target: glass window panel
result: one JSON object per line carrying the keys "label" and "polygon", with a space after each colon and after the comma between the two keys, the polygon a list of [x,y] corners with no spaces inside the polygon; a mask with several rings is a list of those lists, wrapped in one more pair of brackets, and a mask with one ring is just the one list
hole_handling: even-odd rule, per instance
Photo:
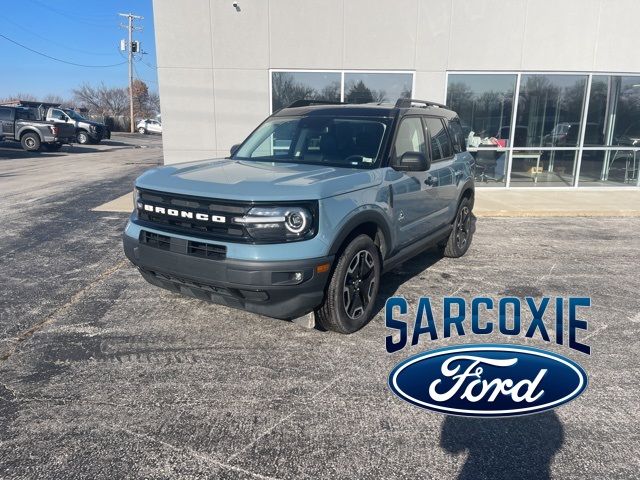
{"label": "glass window panel", "polygon": [[451,142],[441,119],[430,117],[425,117],[425,121],[430,135],[432,161],[436,161],[453,156],[453,148]]}
{"label": "glass window panel", "polygon": [[585,138],[585,145],[590,146],[606,145],[611,146],[640,146],[640,76],[621,76],[593,75],[592,80]]}
{"label": "glass window panel", "polygon": [[405,152],[420,152],[426,155],[426,147],[422,123],[419,117],[407,117],[400,123],[396,137],[394,148],[396,158],[400,158]]}
{"label": "glass window panel", "polygon": [[477,187],[503,187],[506,183],[506,176],[508,161],[508,152],[504,150],[497,150],[493,148],[478,147],[476,151],[470,152],[475,159],[475,179]]}
{"label": "glass window panel", "polygon": [[636,186],[638,178],[638,168],[640,164],[640,151],[636,150],[583,150],[579,180],[579,186]]}
{"label": "glass window panel", "polygon": [[[448,78],[447,99],[447,105],[457,112],[461,120],[464,134],[468,141],[467,146],[473,147],[483,144],[493,144],[497,146],[508,146],[509,140],[509,128],[511,124],[513,101],[516,82],[516,74],[450,74]],[[495,138],[499,142],[492,142],[490,138]]]}
{"label": "glass window panel", "polygon": [[344,96],[345,102],[350,103],[389,102],[395,103],[400,98],[411,98],[413,75],[409,73],[345,73],[345,87]]}
{"label": "glass window panel", "polygon": [[[578,145],[587,79],[586,75],[538,75],[524,74],[521,78],[516,136],[514,145],[522,147],[572,147]],[[523,132],[518,136],[518,130]]]}
{"label": "glass window panel", "polygon": [[451,135],[455,150],[458,153],[462,152],[466,150],[466,140],[464,136],[463,131],[459,119],[454,119],[448,122],[448,126],[450,135]]}
{"label": "glass window panel", "polygon": [[563,150],[517,151],[512,151],[512,161],[510,185],[513,187],[521,187],[568,186],[572,186],[574,181],[574,177],[577,154],[577,150]]}
{"label": "glass window panel", "polygon": [[339,102],[341,97],[341,74],[338,72],[272,72],[272,112],[285,107],[298,100],[308,99],[315,100],[323,100]]}

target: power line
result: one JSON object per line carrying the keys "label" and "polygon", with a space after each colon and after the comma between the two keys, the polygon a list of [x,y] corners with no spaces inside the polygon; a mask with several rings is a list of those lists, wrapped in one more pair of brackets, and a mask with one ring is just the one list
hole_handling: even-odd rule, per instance
{"label": "power line", "polygon": [[102,28],[107,28],[109,29],[112,28],[106,25],[90,22],[88,22],[82,17],[70,14],[52,7],[37,0],[31,0],[36,3],[40,6],[49,10],[74,22],[78,22],[83,23],[90,26]]}
{"label": "power line", "polygon": [[68,50],[77,52],[93,56],[114,56],[113,52],[111,53],[91,52],[71,47],[63,43],[43,36],[17,23],[10,19],[5,16],[0,19],[5,21],[36,37],[51,43],[55,44],[64,48]]}
{"label": "power line", "polygon": [[0,37],[1,37],[10,42],[27,50],[49,59],[63,63],[75,66],[87,68],[107,68],[122,65],[127,61],[114,64],[104,65],[93,65],[81,64],[60,59],[41,52],[33,49],[22,44],[0,33]]}

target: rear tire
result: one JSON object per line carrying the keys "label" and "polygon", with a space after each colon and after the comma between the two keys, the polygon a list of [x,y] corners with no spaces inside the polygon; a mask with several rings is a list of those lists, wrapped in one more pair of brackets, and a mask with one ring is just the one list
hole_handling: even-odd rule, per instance
{"label": "rear tire", "polygon": [[140,134],[145,134],[147,133],[145,128],[141,127],[137,129]]}
{"label": "rear tire", "polygon": [[359,235],[348,244],[339,258],[330,279],[324,302],[316,311],[316,319],[319,325],[325,329],[344,334],[350,334],[360,329],[369,321],[372,314],[379,289],[381,270],[381,262],[378,250],[370,237],[366,235]]}
{"label": "rear tire", "polygon": [[473,234],[472,215],[472,208],[470,199],[465,197],[461,201],[453,223],[453,229],[445,244],[440,245],[442,252],[445,257],[458,258],[464,255],[469,249],[472,239]]}
{"label": "rear tire", "polygon": [[40,139],[38,135],[34,133],[25,133],[21,138],[21,144],[23,149],[27,151],[34,152],[39,151],[41,147],[41,143]]}

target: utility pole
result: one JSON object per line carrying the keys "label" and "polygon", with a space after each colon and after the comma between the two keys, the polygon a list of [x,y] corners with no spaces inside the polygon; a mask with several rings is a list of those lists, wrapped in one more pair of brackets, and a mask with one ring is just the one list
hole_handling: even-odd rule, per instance
{"label": "utility pole", "polygon": [[134,118],[133,95],[133,30],[141,30],[143,27],[135,27],[133,24],[134,19],[141,20],[145,17],[135,15],[131,13],[119,13],[119,16],[126,17],[128,18],[128,25],[121,24],[120,26],[128,30],[128,42],[127,46],[128,54],[128,66],[129,88],[130,116],[130,131],[132,134],[135,130]]}

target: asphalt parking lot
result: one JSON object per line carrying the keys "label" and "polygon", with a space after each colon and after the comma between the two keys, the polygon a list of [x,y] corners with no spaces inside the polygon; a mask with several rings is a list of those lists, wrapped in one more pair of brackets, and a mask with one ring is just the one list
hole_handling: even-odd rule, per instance
{"label": "asphalt parking lot", "polygon": [[394,397],[386,387],[387,375],[394,365],[410,355],[441,346],[478,340],[470,337],[428,341],[395,354],[386,354],[384,343],[386,332],[382,310],[364,330],[350,336],[327,333],[179,296],[147,285],[123,256],[120,238],[127,215],[91,209],[128,192],[136,175],[162,161],[159,137],[115,136],[112,141],[53,154],[30,154],[0,143],[0,252],[0,478],[267,478],[586,479],[625,479],[640,478],[640,411],[638,401],[640,370],[640,218],[478,218],[472,250],[460,260],[442,259],[429,251],[383,277],[379,307],[389,295],[404,295],[414,307],[420,295],[439,299],[444,296],[591,296],[593,305],[586,314],[590,329],[581,339],[593,347],[591,357],[535,339],[516,338],[510,341],[551,349],[579,362],[589,374],[590,386],[580,398],[551,412],[508,419],[474,419],[445,416],[420,410]]}

